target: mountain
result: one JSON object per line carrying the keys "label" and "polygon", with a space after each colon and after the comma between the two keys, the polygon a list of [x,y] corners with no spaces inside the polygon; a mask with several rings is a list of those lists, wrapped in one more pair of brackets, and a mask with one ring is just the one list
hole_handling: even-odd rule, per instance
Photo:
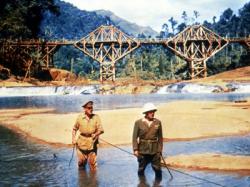
{"label": "mountain", "polygon": [[146,36],[150,36],[155,37],[158,33],[149,27],[145,27],[139,26],[135,23],[131,23],[113,14],[112,12],[103,10],[91,11],[81,10],[69,3],[63,2],[65,1],[56,0],[55,3],[60,9],[60,15],[55,15],[49,12],[45,12],[43,16],[43,20],[40,27],[40,32],[39,36],[46,39],[79,39],[85,36],[94,30],[98,27],[102,25],[112,24],[127,34],[136,37],[142,33]]}
{"label": "mountain", "polygon": [[145,36],[150,37],[148,36],[154,37],[160,34],[151,28],[152,27],[147,26],[149,27],[140,26],[135,23],[132,23],[126,20],[119,17],[112,12],[111,11],[103,10],[96,10],[98,11],[94,11],[98,14],[96,15],[100,15],[104,17],[108,17],[115,25],[122,29],[122,30],[130,35],[137,36],[140,34],[144,34]]}
{"label": "mountain", "polygon": [[97,28],[98,26],[103,25],[107,23],[107,18],[103,18],[102,16],[98,15],[94,12],[84,11],[86,10],[81,10],[69,3],[64,2],[59,0],[56,0],[55,3],[59,8],[60,13],[59,15],[55,15],[49,12],[45,12],[43,16],[43,20],[40,27],[40,34],[39,36],[46,39],[79,39],[85,36],[89,33]]}

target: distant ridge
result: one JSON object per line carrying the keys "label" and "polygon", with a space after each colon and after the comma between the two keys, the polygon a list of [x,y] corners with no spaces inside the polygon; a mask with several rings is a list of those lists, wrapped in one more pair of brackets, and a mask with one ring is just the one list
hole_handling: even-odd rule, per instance
{"label": "distant ridge", "polygon": [[132,23],[124,19],[119,17],[112,12],[107,10],[97,10],[93,12],[96,12],[98,16],[99,15],[100,15],[104,17],[108,17],[115,25],[120,27],[123,31],[130,35],[132,35],[136,37],[140,34],[144,34],[145,36],[150,37],[148,36],[154,37],[160,34],[154,30],[150,27],[148,26],[146,27],[137,25],[136,23]]}
{"label": "distant ridge", "polygon": [[103,25],[111,24],[117,27],[122,31],[129,35],[137,38],[139,34],[143,34],[148,37],[154,37],[159,34],[150,27],[143,27],[138,25],[134,23],[131,23],[117,16],[110,11],[102,10],[95,11],[91,11],[81,10],[69,3],[63,2],[65,1],[55,0],[56,4],[60,9],[60,14],[57,16],[52,14],[48,12],[45,12],[43,21],[42,21],[40,29],[40,37],[48,39],[63,39],[61,38],[70,39],[79,39],[88,34],[100,26]]}

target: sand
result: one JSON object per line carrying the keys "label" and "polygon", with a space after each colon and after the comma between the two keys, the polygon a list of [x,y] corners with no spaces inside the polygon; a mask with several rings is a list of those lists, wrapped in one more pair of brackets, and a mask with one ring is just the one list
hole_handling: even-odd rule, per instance
{"label": "sand", "polygon": [[[242,135],[250,133],[250,120],[249,116],[250,112],[250,100],[242,103],[228,102],[200,101],[178,101],[159,105],[156,117],[162,121],[163,129],[163,135],[166,140],[189,140],[210,137],[234,135]],[[0,110],[0,123],[12,128],[18,129],[24,132],[30,136],[51,143],[70,144],[72,127],[79,113],[75,113],[59,114],[53,113],[53,109],[42,109],[32,108],[30,109],[18,109]],[[133,108],[129,109],[123,109],[96,111],[96,112],[101,118],[105,132],[101,137],[107,141],[116,144],[130,144],[131,142],[134,121],[142,116],[140,108]]]}
{"label": "sand", "polygon": [[[179,101],[158,105],[158,110],[155,116],[162,121],[163,129],[163,135],[166,141],[173,141],[190,140],[210,137],[214,137],[234,135],[245,135],[250,133],[250,99],[239,103],[231,102],[199,101]],[[77,117],[78,113],[57,114],[51,109],[44,109],[30,108],[28,109],[16,109],[0,110],[0,124],[12,129],[20,131],[31,137],[46,143],[66,146],[71,144],[71,134],[73,125]],[[95,111],[101,118],[105,133],[100,137],[106,141],[117,145],[126,144],[131,144],[134,121],[142,116],[140,108],[132,108],[130,109],[123,109]],[[241,157],[228,155],[201,154],[203,155],[178,155],[171,158],[167,158],[167,162],[172,166],[185,167],[185,168],[212,169],[216,168],[220,170],[250,170],[249,157]],[[236,164],[227,166],[228,161]],[[101,141],[101,146],[105,144]]]}
{"label": "sand", "polygon": [[231,155],[219,154],[206,153],[202,154],[184,155],[172,156],[165,159],[165,163],[170,166],[174,167],[178,167],[190,169],[202,169],[211,170],[230,171],[235,170],[242,171],[240,172],[245,171],[250,172],[250,156],[245,156]]}

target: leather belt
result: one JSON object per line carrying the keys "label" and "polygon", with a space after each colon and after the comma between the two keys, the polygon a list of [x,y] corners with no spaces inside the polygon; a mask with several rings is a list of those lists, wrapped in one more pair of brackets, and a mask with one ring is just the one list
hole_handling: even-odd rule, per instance
{"label": "leather belt", "polygon": [[150,142],[148,143],[153,142],[158,142],[158,139],[151,140],[141,139],[139,140],[142,142]]}
{"label": "leather belt", "polygon": [[81,133],[79,134],[82,136],[87,137],[91,137],[92,135],[93,134]]}

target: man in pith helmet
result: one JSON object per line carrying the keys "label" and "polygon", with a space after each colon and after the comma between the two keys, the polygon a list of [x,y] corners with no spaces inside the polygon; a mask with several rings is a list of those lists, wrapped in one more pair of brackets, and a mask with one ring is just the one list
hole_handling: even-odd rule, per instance
{"label": "man in pith helmet", "polygon": [[[95,171],[97,166],[96,157],[97,159],[97,150],[98,138],[100,134],[104,133],[103,126],[102,128],[100,117],[96,114],[93,113],[93,101],[88,101],[82,105],[83,109],[83,113],[79,114],[75,123],[73,127],[72,136],[72,144],[76,146],[77,150],[78,162],[78,166],[81,167],[85,168],[86,166],[87,161],[88,163],[91,171]],[[77,139],[76,140],[76,135],[77,131],[79,131],[79,135]]]}
{"label": "man in pith helmet", "polygon": [[144,176],[144,171],[147,165],[150,163],[155,173],[156,180],[160,181],[162,179],[161,162],[161,156],[163,147],[163,143],[162,126],[161,121],[157,119],[154,117],[155,113],[157,110],[156,106],[152,103],[146,103],[143,107],[143,111],[144,117],[136,121],[134,125],[132,142],[133,146],[134,155],[137,157],[138,163],[138,175],[139,177]]}

